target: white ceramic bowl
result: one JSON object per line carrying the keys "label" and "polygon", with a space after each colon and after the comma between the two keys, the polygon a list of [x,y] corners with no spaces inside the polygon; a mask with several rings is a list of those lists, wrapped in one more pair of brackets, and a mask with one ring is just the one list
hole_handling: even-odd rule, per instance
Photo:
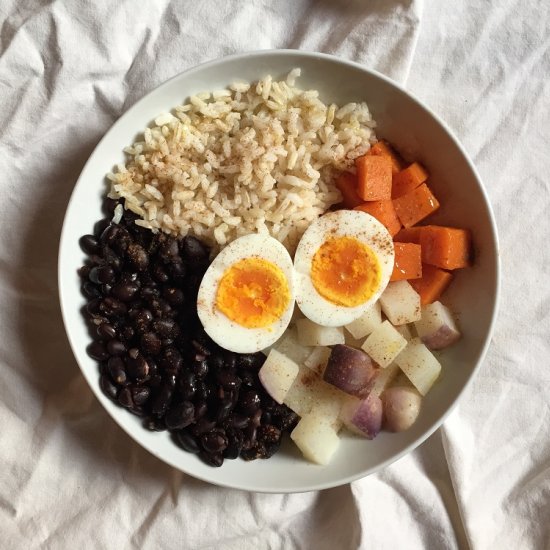
{"label": "white ceramic bowl", "polygon": [[[478,174],[464,150],[450,131],[436,115],[389,79],[358,64],[322,54],[297,51],[261,51],[232,56],[198,66],[169,80],[139,101],[113,125],[91,155],[75,187],[67,210],[60,243],[59,262],[59,291],[66,330],[77,361],[92,390],[113,419],[136,441],[165,462],[195,477],[219,485],[261,492],[300,492],[337,486],[378,471],[418,446],[442,423],[474,376],[482,361],[489,343],[497,306],[499,265],[496,227],[489,203]],[[475,266],[458,272],[444,299],[458,315],[463,333],[462,340],[442,355],[443,374],[425,400],[420,417],[410,430],[399,434],[381,433],[373,442],[344,436],[340,449],[329,466],[318,466],[306,462],[289,441],[274,458],[250,462],[227,460],[221,468],[213,468],[175,446],[166,433],[149,432],[142,427],[139,419],[112,403],[98,388],[98,364],[88,357],[85,350],[90,340],[80,309],[85,301],[81,295],[76,271],[85,258],[78,245],[79,236],[91,232],[94,223],[101,217],[100,204],[105,188],[105,174],[123,159],[122,148],[133,142],[137,134],[157,116],[181,103],[191,94],[221,88],[238,79],[252,81],[269,74],[281,78],[296,66],[302,68],[299,87],[318,89],[324,102],[366,101],[378,125],[377,136],[386,138],[408,157],[423,162],[431,174],[431,185],[442,206],[433,221],[472,229],[476,254]]]}

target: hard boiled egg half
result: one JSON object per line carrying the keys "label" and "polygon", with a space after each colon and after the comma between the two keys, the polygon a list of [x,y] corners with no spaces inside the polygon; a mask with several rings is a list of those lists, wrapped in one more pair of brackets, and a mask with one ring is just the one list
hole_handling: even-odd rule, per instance
{"label": "hard boiled egg half", "polygon": [[207,270],[202,280],[197,297],[197,309],[199,318],[207,334],[221,347],[239,353],[252,353],[270,346],[283,334],[291,319],[294,307],[294,281],[292,260],[286,248],[277,240],[267,235],[252,234],[235,239],[219,253]]}
{"label": "hard boiled egg half", "polygon": [[378,299],[388,284],[394,266],[394,248],[391,236],[385,227],[378,220],[366,213],[360,211],[340,210],[323,215],[310,225],[303,235],[296,250],[294,262],[296,294],[296,301],[303,314],[315,323],[326,326],[342,326],[351,322],[361,316],[371,304]]}

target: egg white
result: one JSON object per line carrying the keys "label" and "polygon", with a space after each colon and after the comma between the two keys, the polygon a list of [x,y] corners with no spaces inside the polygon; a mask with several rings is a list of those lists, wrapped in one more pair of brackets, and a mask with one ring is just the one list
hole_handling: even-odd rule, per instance
{"label": "egg white", "polygon": [[[273,344],[283,334],[290,322],[293,312],[295,303],[294,294],[294,275],[292,259],[284,246],[277,240],[267,235],[250,234],[237,239],[232,242],[221,251],[209,267],[202,279],[197,298],[197,310],[199,318],[207,334],[220,346],[231,351],[239,353],[253,353],[261,350]],[[239,261],[251,257],[258,257],[273,263],[281,269],[287,280],[290,296],[289,304],[279,319],[268,327],[260,328],[246,328],[236,323],[230,319],[216,307],[216,295],[220,281],[227,269]]]}
{"label": "egg white", "polygon": [[[392,238],[385,226],[372,216],[362,211],[341,210],[325,214],[308,227],[298,245],[294,259],[296,303],[305,316],[317,324],[325,326],[343,326],[360,317],[380,296],[388,284],[394,266],[394,248]],[[321,295],[315,288],[310,276],[313,257],[322,244],[329,238],[348,236],[356,239],[372,249],[380,263],[381,275],[379,286],[371,298],[362,304],[354,307],[348,307],[334,304]]]}

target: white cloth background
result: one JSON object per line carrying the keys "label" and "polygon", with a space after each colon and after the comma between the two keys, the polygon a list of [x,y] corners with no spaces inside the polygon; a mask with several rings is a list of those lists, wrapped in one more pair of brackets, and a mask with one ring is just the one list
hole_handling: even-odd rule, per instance
{"label": "white cloth background", "polygon": [[[387,0],[333,0],[119,1],[1,0],[0,15],[0,546],[7,549],[126,548],[320,549],[377,548],[550,548],[550,245],[550,100],[550,5],[547,1]],[[503,284],[500,315],[491,349],[477,379],[443,427],[419,449],[378,474],[337,489],[298,495],[261,495],[217,488],[193,479],[159,462],[126,436],[102,410],[79,373],[64,334],[57,300],[56,265],[58,238],[67,201],[82,166],[103,133],[135,101],[164,80],[200,62],[235,52],[269,48],[295,48],[328,52],[363,63],[396,79],[443,117],[460,138],[480,170],[496,213],[501,241]]]}

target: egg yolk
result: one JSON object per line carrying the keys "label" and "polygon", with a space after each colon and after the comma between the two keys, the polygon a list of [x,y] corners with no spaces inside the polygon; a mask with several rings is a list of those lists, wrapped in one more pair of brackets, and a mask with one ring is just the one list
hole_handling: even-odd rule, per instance
{"label": "egg yolk", "polygon": [[333,304],[349,307],[354,307],[365,303],[379,288],[381,277],[381,267],[377,257],[372,249],[354,238],[347,236],[328,238],[320,247],[315,254],[312,261],[311,274],[312,282],[318,293]]}
{"label": "egg yolk", "polygon": [[276,265],[262,258],[252,257],[240,260],[225,271],[218,286],[216,297],[216,307],[234,322],[246,328],[262,328],[267,327],[280,318],[287,308],[291,299],[288,281],[282,270]]}

